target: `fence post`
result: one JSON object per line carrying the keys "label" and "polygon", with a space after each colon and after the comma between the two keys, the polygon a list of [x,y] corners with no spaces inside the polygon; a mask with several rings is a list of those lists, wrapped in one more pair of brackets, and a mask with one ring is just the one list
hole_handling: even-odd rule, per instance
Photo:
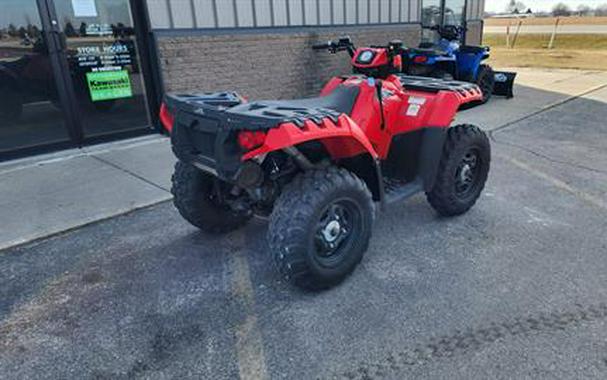
{"label": "fence post", "polygon": [[548,49],[553,49],[555,40],[556,38],[558,26],[560,21],[560,17],[557,17],[555,23],[553,31],[548,47]]}
{"label": "fence post", "polygon": [[519,20],[515,34],[513,38],[512,44],[512,48],[514,48],[516,44],[517,39],[520,32],[521,26],[522,28],[523,21],[521,20]]}
{"label": "fence post", "polygon": [[510,23],[508,23],[506,30],[506,47],[509,48],[510,48]]}

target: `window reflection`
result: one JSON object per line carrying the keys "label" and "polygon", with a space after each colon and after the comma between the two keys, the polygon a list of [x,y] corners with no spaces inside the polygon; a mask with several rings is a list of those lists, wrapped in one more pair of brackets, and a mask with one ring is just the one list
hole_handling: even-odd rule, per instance
{"label": "window reflection", "polygon": [[35,0],[21,1],[4,1],[0,19],[0,152],[51,142],[65,140],[67,136],[54,75]]}
{"label": "window reflection", "polygon": [[445,3],[445,19],[444,21],[445,25],[453,25],[460,26],[464,24],[465,18],[465,12],[466,0],[447,0]]}

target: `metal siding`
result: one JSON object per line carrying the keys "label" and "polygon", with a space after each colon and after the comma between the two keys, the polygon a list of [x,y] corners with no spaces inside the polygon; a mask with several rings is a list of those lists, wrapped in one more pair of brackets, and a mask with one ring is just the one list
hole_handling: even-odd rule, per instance
{"label": "metal siding", "polygon": [[369,2],[371,0],[359,0],[358,7],[358,18],[357,23],[361,24],[365,24],[369,23],[369,11],[370,7]]}
{"label": "metal siding", "polygon": [[345,9],[349,7],[353,7],[356,5],[350,0],[353,4],[348,4],[344,6],[345,2],[342,0],[333,0],[333,4],[334,24],[339,25],[343,25],[345,22],[344,18],[345,16]]}
{"label": "metal siding", "polygon": [[230,1],[222,0],[218,0],[220,1],[215,0],[216,11],[217,15],[217,23],[218,27],[234,27],[236,26],[234,14],[233,3]]}
{"label": "metal siding", "polygon": [[272,0],[273,2],[274,18],[274,22],[276,26],[288,26],[287,9],[287,0]]}
{"label": "metal siding", "polygon": [[[420,18],[422,0],[146,0],[150,17],[150,21],[153,29],[230,28],[270,27],[363,24],[381,24],[419,22]],[[481,0],[469,0],[467,19],[478,19],[481,12]]]}
{"label": "metal siding", "polygon": [[194,0],[195,13],[197,21],[196,27],[201,28],[212,28],[216,26],[214,13],[213,8],[213,0]]}
{"label": "metal siding", "polygon": [[391,9],[390,0],[380,0],[380,13],[381,11],[380,18],[380,22],[383,23],[389,23],[391,22],[390,17],[390,13]]}
{"label": "metal siding", "polygon": [[320,19],[319,22],[320,25],[328,25],[332,24],[331,13],[331,8],[332,6],[331,1],[333,0],[320,0],[318,4],[319,14]]}
{"label": "metal siding", "polygon": [[148,11],[150,19],[150,22],[153,28],[165,28],[167,29],[172,27],[171,22],[169,15],[168,4],[168,0],[147,0]]}
{"label": "metal siding", "polygon": [[380,17],[379,12],[380,0],[369,0],[369,22],[372,23],[379,23],[380,20],[379,15]]}
{"label": "metal siding", "polygon": [[193,20],[191,12],[191,7],[190,0],[169,0],[170,10],[172,15],[173,21],[173,26],[176,28],[190,28],[194,27]]}
{"label": "metal siding", "polygon": [[257,23],[257,26],[264,27],[272,26],[272,22],[273,16],[271,12],[271,7],[270,0],[255,0],[255,11]]}
{"label": "metal siding", "polygon": [[400,0],[391,0],[390,3],[390,22],[395,23],[397,23],[401,21],[399,15],[399,10]]}
{"label": "metal siding", "polygon": [[289,10],[289,15],[290,25],[295,26],[303,25],[303,19],[302,8],[303,0],[288,0]]}
{"label": "metal siding", "polygon": [[315,0],[303,0],[304,4],[304,11],[305,25],[316,25],[318,24],[317,17],[317,1]]}

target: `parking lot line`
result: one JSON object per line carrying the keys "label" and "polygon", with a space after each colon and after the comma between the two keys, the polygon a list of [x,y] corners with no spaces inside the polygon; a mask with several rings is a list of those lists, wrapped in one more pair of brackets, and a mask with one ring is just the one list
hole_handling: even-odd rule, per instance
{"label": "parking lot line", "polygon": [[536,169],[514,158],[499,154],[494,155],[502,159],[503,159],[519,168],[524,170],[533,175],[548,182],[554,186],[573,195],[577,198],[593,206],[607,211],[607,203],[601,199],[578,189],[542,171]]}
{"label": "parking lot line", "polygon": [[232,294],[242,303],[246,316],[244,321],[236,327],[236,350],[238,361],[239,374],[242,380],[264,379],[268,378],[262,338],[254,308],[255,302],[254,290],[250,276],[250,269],[247,256],[245,254],[245,234],[241,232],[236,232],[231,241],[232,249],[234,253],[230,262],[232,273]]}

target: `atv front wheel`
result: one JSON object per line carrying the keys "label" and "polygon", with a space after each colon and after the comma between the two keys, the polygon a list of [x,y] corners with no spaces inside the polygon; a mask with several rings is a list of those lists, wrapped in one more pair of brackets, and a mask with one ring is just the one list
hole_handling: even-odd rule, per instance
{"label": "atv front wheel", "polygon": [[491,153],[490,143],[485,133],[477,127],[472,125],[458,125],[448,130],[448,135],[443,150],[436,182],[431,192],[427,193],[427,199],[434,209],[443,216],[453,216],[465,213],[475,204],[485,186],[490,167]]}
{"label": "atv front wheel", "polygon": [[477,77],[477,84],[480,88],[482,92],[482,97],[481,104],[487,103],[492,97],[495,85],[495,74],[491,66],[482,64],[484,65],[480,65],[479,70]]}
{"label": "atv front wheel", "polygon": [[319,290],[331,287],[339,283],[352,272],[361,260],[368,246],[371,235],[374,215],[374,205],[370,191],[362,180],[347,170],[332,167],[325,170],[317,170],[304,173],[295,178],[284,190],[277,202],[271,216],[268,237],[271,252],[281,274],[289,281],[297,286],[312,290]]}
{"label": "atv front wheel", "polygon": [[220,180],[184,162],[178,161],[175,166],[175,170],[172,179],[172,186],[171,191],[174,197],[173,201],[175,206],[185,220],[202,230],[211,233],[226,233],[238,229],[247,223],[252,218],[250,214],[237,213],[222,201],[220,194],[222,184]]}

